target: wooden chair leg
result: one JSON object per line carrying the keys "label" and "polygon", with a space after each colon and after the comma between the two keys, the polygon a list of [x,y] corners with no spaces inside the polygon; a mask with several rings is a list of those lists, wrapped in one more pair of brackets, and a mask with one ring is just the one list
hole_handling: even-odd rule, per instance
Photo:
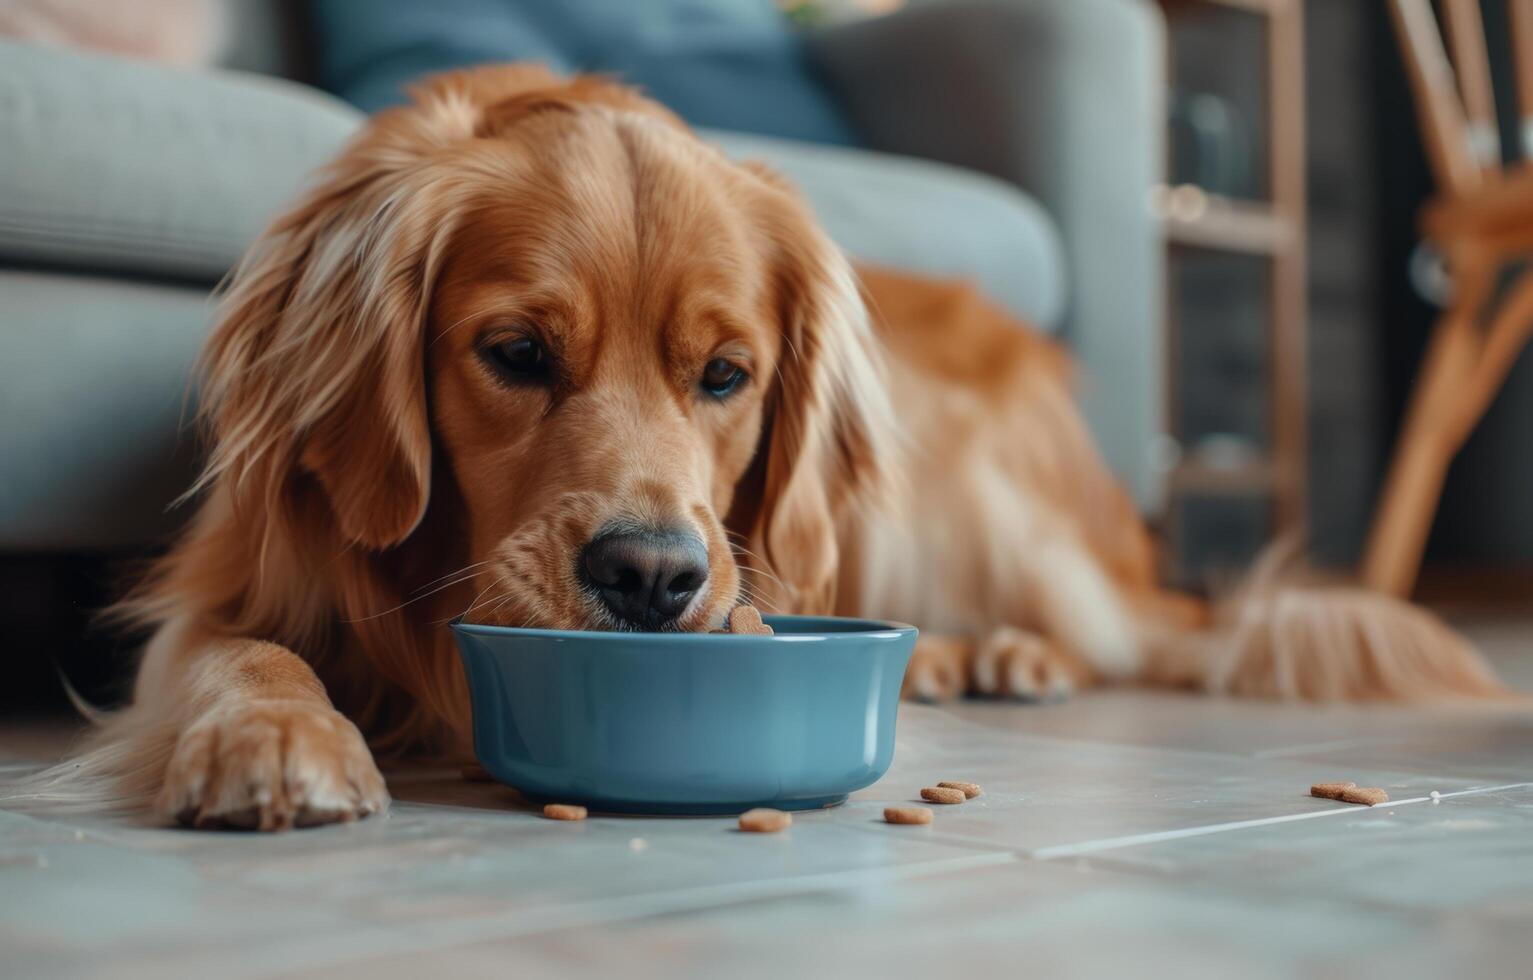
{"label": "wooden chair leg", "polygon": [[1467,282],[1465,300],[1440,318],[1417,382],[1365,551],[1362,574],[1365,586],[1403,597],[1413,588],[1449,465],[1485,413],[1522,348],[1533,335],[1533,275],[1525,274],[1513,287],[1482,333],[1476,322],[1480,302],[1491,280],[1480,275]]}
{"label": "wooden chair leg", "polygon": [[1458,279],[1458,295],[1450,308],[1436,321],[1400,433],[1363,554],[1362,584],[1390,595],[1409,596],[1416,579],[1449,466],[1470,431],[1461,423],[1464,388],[1476,372],[1482,348],[1478,315],[1495,287],[1495,268],[1478,253],[1465,250],[1451,257]]}
{"label": "wooden chair leg", "polygon": [[1509,289],[1505,299],[1483,332],[1484,341],[1473,373],[1460,400],[1457,423],[1459,442],[1465,441],[1488,409],[1523,349],[1533,337],[1533,272],[1525,272]]}
{"label": "wooden chair leg", "polygon": [[1451,425],[1461,388],[1473,371],[1476,359],[1475,326],[1472,315],[1455,310],[1446,313],[1438,323],[1411,398],[1404,425],[1394,452],[1364,554],[1362,577],[1365,586],[1393,595],[1407,596],[1413,586],[1449,464],[1458,448]]}
{"label": "wooden chair leg", "polygon": [[[1441,192],[1432,237],[1447,253],[1459,289],[1456,303],[1438,322],[1417,379],[1366,547],[1360,575],[1367,586],[1403,597],[1412,590],[1450,463],[1486,412],[1517,357],[1533,336],[1533,274],[1524,275],[1509,291],[1483,332],[1479,326],[1481,307],[1492,297],[1495,275],[1515,242],[1467,212],[1456,222],[1442,223],[1464,201],[1484,211],[1485,200],[1517,202],[1516,184],[1499,180],[1504,174],[1494,137],[1494,103],[1480,9],[1474,0],[1439,0],[1456,56],[1452,65],[1447,57],[1432,0],[1391,0],[1392,17],[1417,105],[1425,146]],[[1524,142],[1533,148],[1533,58],[1516,58]],[[1533,37],[1533,0],[1509,0],[1516,52],[1526,56]]]}

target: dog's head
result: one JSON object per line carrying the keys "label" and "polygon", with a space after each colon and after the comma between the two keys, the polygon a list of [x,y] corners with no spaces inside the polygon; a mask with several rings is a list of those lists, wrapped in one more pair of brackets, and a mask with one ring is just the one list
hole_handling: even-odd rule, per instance
{"label": "dog's head", "polygon": [[326,504],[339,545],[388,553],[419,533],[428,509],[453,508],[460,541],[439,550],[466,557],[476,594],[469,618],[510,624],[571,628],[703,629],[717,622],[745,590],[770,608],[821,610],[831,601],[837,562],[836,517],[878,490],[889,444],[890,414],[873,339],[850,266],[786,185],[759,167],[731,164],[663,109],[620,87],[593,79],[560,80],[539,69],[509,66],[438,77],[418,91],[413,105],[375,118],[302,203],[270,228],[238,271],[207,355],[204,393],[215,441],[208,478],[268,499],[306,487]]}

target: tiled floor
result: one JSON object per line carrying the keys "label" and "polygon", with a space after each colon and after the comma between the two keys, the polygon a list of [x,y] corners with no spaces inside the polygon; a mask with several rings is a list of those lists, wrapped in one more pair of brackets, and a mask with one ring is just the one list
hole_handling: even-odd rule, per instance
{"label": "tiled floor", "polygon": [[[0,976],[461,976],[620,975],[624,978],[943,975],[1390,976],[1526,976],[1533,972],[1533,707],[1457,710],[1307,708],[1121,691],[1091,694],[1063,706],[1031,707],[970,703],[951,710],[905,707],[894,769],[840,809],[800,815],[789,832],[769,837],[737,833],[731,820],[602,818],[572,825],[541,820],[502,788],[461,782],[454,774],[400,774],[392,784],[398,801],[388,818],[272,837],[168,831],[105,818],[41,818],[0,811]],[[981,781],[985,796],[940,813],[931,828],[889,827],[878,818],[883,806],[943,777]],[[1478,630],[1507,676],[1533,691],[1533,628],[1521,622]],[[1368,810],[1306,797],[1308,784],[1331,776],[1387,787],[1396,803]],[[59,736],[41,728],[0,728],[0,759],[16,764],[57,753]]]}

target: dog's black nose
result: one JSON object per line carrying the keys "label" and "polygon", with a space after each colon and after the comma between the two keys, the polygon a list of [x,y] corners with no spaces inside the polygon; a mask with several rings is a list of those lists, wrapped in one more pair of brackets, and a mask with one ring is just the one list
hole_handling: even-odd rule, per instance
{"label": "dog's black nose", "polygon": [[629,625],[651,630],[660,629],[674,622],[708,578],[707,550],[702,541],[687,532],[624,531],[600,533],[584,550],[581,562],[587,580],[611,612]]}

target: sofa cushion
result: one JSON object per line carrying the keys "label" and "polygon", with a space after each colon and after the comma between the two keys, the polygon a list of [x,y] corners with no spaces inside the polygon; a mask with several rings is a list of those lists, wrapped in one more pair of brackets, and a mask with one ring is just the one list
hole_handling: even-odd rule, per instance
{"label": "sofa cushion", "polygon": [[1059,326],[1066,302],[1066,273],[1061,240],[1053,220],[1031,197],[1004,181],[952,166],[869,151],[812,145],[725,132],[707,132],[731,157],[762,160],[790,178],[807,197],[830,236],[853,257],[874,264],[945,277],[969,279],[1013,313],[1050,332]]}
{"label": "sofa cushion", "polygon": [[162,538],[180,518],[166,508],[189,485],[193,472],[195,442],[181,424],[190,416],[189,371],[212,315],[206,289],[99,278],[0,269],[0,551],[129,547]]}
{"label": "sofa cushion", "polygon": [[501,61],[539,61],[561,72],[598,71],[639,87],[694,124],[848,146],[858,141],[839,106],[808,63],[804,43],[777,5],[766,0],[556,0],[311,0],[307,7],[311,15],[320,80],[326,88],[369,111],[405,101],[404,88],[429,73]]}
{"label": "sofa cushion", "polygon": [[[110,271],[212,284],[222,277],[284,204],[297,196],[309,174],[333,156],[362,121],[360,114],[314,90],[266,77],[229,72],[192,73],[124,60],[62,52],[0,41],[0,145],[8,150],[0,175],[0,260],[89,271]],[[1060,321],[1064,299],[1064,272],[1058,236],[1050,219],[1028,196],[1001,181],[954,167],[872,152],[709,130],[703,134],[737,157],[759,159],[781,170],[803,190],[830,233],[854,258],[913,271],[970,278],[1014,312],[1048,328]]]}
{"label": "sofa cushion", "polygon": [[193,72],[0,40],[0,259],[211,282],[218,280],[311,171],[335,153],[360,122],[361,114],[335,99],[303,86],[267,77],[230,72]]}

